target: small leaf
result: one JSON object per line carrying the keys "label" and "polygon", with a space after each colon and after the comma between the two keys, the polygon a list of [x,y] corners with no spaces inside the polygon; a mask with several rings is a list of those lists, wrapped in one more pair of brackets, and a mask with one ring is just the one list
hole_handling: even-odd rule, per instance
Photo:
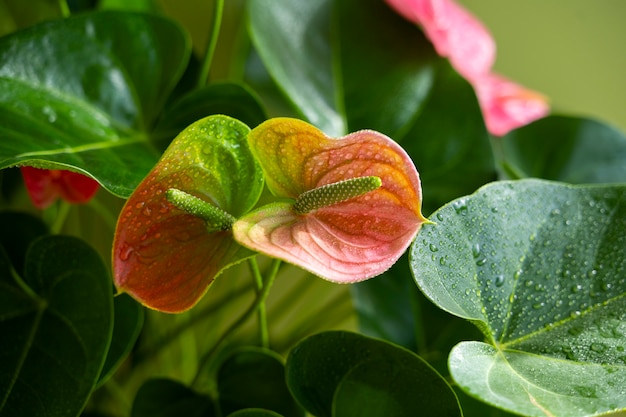
{"label": "small leaf", "polygon": [[286,385],[284,364],[278,355],[270,351],[258,348],[249,347],[239,349],[224,360],[219,367],[217,379],[220,406],[223,414],[227,415],[241,409],[258,408],[274,411],[286,417],[293,417],[304,416],[304,412],[295,402]]}
{"label": "small leaf", "polygon": [[191,125],[174,140],[157,164],[127,201],[119,217],[114,241],[113,264],[116,285],[119,290],[126,292],[148,307],[169,312],[179,312],[191,308],[204,294],[213,280],[223,269],[253,254],[235,242],[230,231],[209,231],[204,220],[187,213],[168,202],[166,195],[168,190],[174,188],[196,197],[234,216],[239,216],[251,209],[258,199],[263,186],[263,177],[260,168],[250,152],[246,142],[249,128],[240,122],[225,116],[210,116]]}
{"label": "small leaf", "polygon": [[438,224],[424,227],[411,248],[411,267],[419,287],[439,308],[472,321],[485,333],[487,343],[463,342],[452,351],[450,358],[451,374],[462,388],[482,400],[515,413],[537,416],[551,415],[588,416],[626,408],[626,352],[626,277],[626,186],[574,186],[538,180],[490,183],[473,195],[456,200],[438,210],[432,217]]}
{"label": "small leaf", "polygon": [[[418,174],[407,154],[391,139],[375,131],[360,131],[339,139],[331,139],[309,124],[295,119],[280,118],[267,121],[253,130],[249,136],[251,149],[262,166],[269,189],[277,197],[295,200],[295,203],[280,202],[265,206],[237,220],[232,230],[238,242],[252,249],[297,265],[328,280],[336,282],[355,282],[375,276],[385,271],[400,257],[412,240],[424,219],[421,215],[421,188]],[[298,213],[297,204],[303,194],[330,184],[336,186],[344,181],[364,177],[378,177],[383,185],[362,195],[360,187],[348,200],[323,195],[321,207],[304,214]],[[338,192],[347,192],[345,187],[337,187]]]}
{"label": "small leaf", "polygon": [[161,378],[147,380],[139,389],[132,406],[131,417],[178,417],[182,416],[191,417],[212,417],[216,416],[213,403],[209,397],[197,393],[179,382],[173,380]]}
{"label": "small leaf", "polygon": [[519,178],[534,177],[578,184],[587,183],[611,183],[626,182],[626,135],[614,128],[596,120],[561,116],[551,116],[512,132],[502,139],[503,165],[508,174]]}
{"label": "small leaf", "polygon": [[0,342],[0,414],[8,416],[74,416],[79,414],[93,389],[101,370],[111,338],[112,320],[112,298],[108,270],[94,250],[76,238],[61,236],[44,236],[34,241],[27,252],[23,277],[19,277],[10,271],[4,252],[0,250],[0,331],[4,336]]}
{"label": "small leaf", "polygon": [[383,341],[344,331],[333,331],[318,334],[301,341],[289,354],[286,367],[287,382],[293,395],[311,414],[322,417],[353,415],[374,416],[415,416],[416,406],[424,415],[451,416],[461,416],[457,400],[450,386],[424,361],[412,352]]}

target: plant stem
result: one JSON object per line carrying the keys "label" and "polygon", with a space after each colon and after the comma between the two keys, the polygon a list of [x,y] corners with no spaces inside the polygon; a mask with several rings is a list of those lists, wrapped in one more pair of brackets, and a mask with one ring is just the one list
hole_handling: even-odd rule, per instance
{"label": "plant stem", "polygon": [[[264,302],[258,306],[257,313],[260,345],[265,348],[269,348],[269,335],[267,321],[266,306]],[[264,286],[263,278],[260,271],[258,264],[255,257],[249,259],[248,263],[250,268],[251,273],[254,279],[257,292],[257,296],[263,290]]]}
{"label": "plant stem", "polygon": [[269,293],[271,287],[276,277],[281,261],[277,259],[275,259],[261,291],[257,293],[257,295],[254,301],[248,309],[236,320],[232,323],[217,341],[211,349],[199,360],[198,371],[191,385],[197,385],[203,370],[210,362],[213,357],[218,351],[223,342],[230,336],[250,318],[265,301]]}
{"label": "plant stem", "polygon": [[55,220],[51,226],[50,230],[52,234],[59,234],[62,229],[70,209],[71,204],[63,200],[61,200],[58,205]]}
{"label": "plant stem", "polygon": [[58,0],[59,9],[61,10],[61,13],[64,18],[66,18],[70,16],[71,14],[71,12],[66,0]]}
{"label": "plant stem", "polygon": [[207,41],[207,45],[198,77],[197,82],[197,88],[201,87],[205,85],[207,80],[218,39],[222,19],[224,4],[224,0],[214,0],[213,21],[211,32]]}

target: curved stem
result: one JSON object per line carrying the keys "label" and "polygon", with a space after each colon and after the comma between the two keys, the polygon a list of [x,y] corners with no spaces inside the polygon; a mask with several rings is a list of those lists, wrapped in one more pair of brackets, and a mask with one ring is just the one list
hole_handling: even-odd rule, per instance
{"label": "curved stem", "polygon": [[221,25],[224,5],[224,0],[214,0],[213,21],[211,32],[207,41],[207,45],[198,77],[197,82],[197,87],[201,87],[206,84],[217,42]]}
{"label": "curved stem", "polygon": [[50,228],[51,234],[60,234],[64,224],[70,209],[71,204],[63,200],[60,200],[54,221]]}
{"label": "curved stem", "polygon": [[194,379],[192,382],[192,386],[197,384],[202,374],[202,370],[208,365],[213,357],[218,351],[223,342],[249,319],[265,301],[269,293],[271,287],[276,277],[281,261],[277,259],[275,259],[261,291],[257,295],[254,301],[246,311],[236,320],[231,324],[214,345],[199,361],[198,370]]}

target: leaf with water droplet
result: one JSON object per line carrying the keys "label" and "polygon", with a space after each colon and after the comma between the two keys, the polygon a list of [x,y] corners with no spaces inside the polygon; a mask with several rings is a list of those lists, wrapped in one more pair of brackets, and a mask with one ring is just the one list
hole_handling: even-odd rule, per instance
{"label": "leaf with water droplet", "polygon": [[[538,180],[524,180],[489,184],[472,195],[446,205],[433,215],[438,223],[426,225],[410,251],[411,267],[418,286],[440,308],[478,324],[488,343],[471,342],[458,344],[449,357],[451,373],[461,387],[487,402],[523,415],[593,415],[626,408],[626,374],[624,348],[626,341],[626,241],[626,186],[574,186]],[[444,262],[432,257],[430,245],[439,247],[438,255]],[[494,214],[491,207],[499,207],[498,213]]]}
{"label": "leaf with water droplet", "polygon": [[[421,187],[418,174],[411,160],[401,147],[385,135],[372,131],[360,131],[338,139],[330,138],[311,125],[295,119],[280,118],[267,121],[253,130],[249,136],[250,147],[261,164],[270,191],[277,197],[289,200],[262,207],[237,220],[233,227],[235,238],[242,244],[255,250],[297,265],[325,279],[336,282],[357,282],[377,275],[388,269],[404,252],[425,220],[421,214]],[[301,205],[313,210],[298,210]],[[306,196],[306,203],[299,204]]]}
{"label": "leaf with water droplet", "polygon": [[117,288],[128,293],[150,308],[171,312],[179,312],[191,308],[206,291],[215,277],[227,267],[253,254],[235,242],[231,230],[220,230],[170,203],[167,198],[168,190],[175,189],[194,196],[233,216],[241,216],[252,208],[260,196],[263,185],[262,171],[247,146],[248,127],[236,120],[225,116],[211,116],[192,124],[173,141],[157,164],[129,198],[119,216],[113,250],[113,268]]}

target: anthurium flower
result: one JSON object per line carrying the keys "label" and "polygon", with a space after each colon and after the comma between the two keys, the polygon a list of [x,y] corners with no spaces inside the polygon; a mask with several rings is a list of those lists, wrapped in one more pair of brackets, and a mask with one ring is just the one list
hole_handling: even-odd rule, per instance
{"label": "anthurium flower", "polygon": [[379,132],[365,130],[337,139],[330,138],[314,127],[302,121],[284,118],[270,120],[253,129],[248,138],[251,149],[262,167],[268,187],[273,194],[284,200],[260,208],[238,219],[233,226],[234,239],[252,249],[297,265],[332,282],[347,283],[365,280],[384,272],[401,256],[413,239],[425,219],[421,213],[421,186],[418,174],[410,158],[398,144]]}
{"label": "anthurium flower", "polygon": [[523,126],[548,114],[550,110],[546,97],[534,91],[530,90],[499,75],[491,73],[474,80],[474,87],[483,112],[486,126],[489,132],[496,136],[503,136],[513,129]]}
{"label": "anthurium flower", "polygon": [[541,94],[534,92],[491,72],[492,66],[495,61],[496,51],[495,42],[486,27],[473,15],[453,0],[385,0],[389,5],[405,18],[421,26],[425,34],[429,38],[438,54],[449,59],[456,71],[470,82],[475,89],[488,131],[495,136],[502,136],[511,130],[522,126],[547,115],[550,109],[546,98]]}
{"label": "anthurium flower", "polygon": [[99,188],[99,184],[93,179],[82,174],[65,170],[55,170],[41,169],[23,165],[20,169],[29,195],[34,205],[39,209],[45,209],[53,203],[59,198],[71,203],[75,204],[88,202],[95,194]]}
{"label": "anthurium flower", "polygon": [[175,138],[151,172],[139,185],[124,205],[118,220],[113,247],[113,267],[115,284],[119,291],[126,292],[148,307],[166,312],[182,312],[192,307],[204,294],[215,277],[227,267],[254,254],[234,241],[230,228],[235,218],[250,210],[259,198],[263,185],[262,171],[250,152],[246,139],[249,128],[240,122],[225,116],[212,116],[195,122]]}

